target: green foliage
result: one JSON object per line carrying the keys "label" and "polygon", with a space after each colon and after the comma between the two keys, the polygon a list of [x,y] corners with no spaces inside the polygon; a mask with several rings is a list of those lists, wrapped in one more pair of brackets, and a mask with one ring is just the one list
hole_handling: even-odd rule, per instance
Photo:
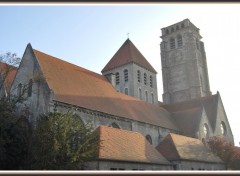
{"label": "green foliage", "polygon": [[46,115],[41,116],[37,122],[37,126],[33,133],[32,151],[31,168],[34,169],[54,170],[57,169],[83,169],[84,165],[84,162],[94,159],[96,156],[99,143],[97,133],[92,131],[92,127],[83,123],[79,116],[75,115],[71,112],[69,112],[64,114],[60,113],[50,113]]}
{"label": "green foliage", "polygon": [[1,101],[0,99],[0,157],[0,169],[2,170],[13,169],[20,169],[24,167],[24,164],[27,158],[28,150],[28,144],[30,136],[29,136],[31,128],[26,118],[22,117],[24,116],[18,117],[16,116],[10,103],[7,102],[2,99]]}

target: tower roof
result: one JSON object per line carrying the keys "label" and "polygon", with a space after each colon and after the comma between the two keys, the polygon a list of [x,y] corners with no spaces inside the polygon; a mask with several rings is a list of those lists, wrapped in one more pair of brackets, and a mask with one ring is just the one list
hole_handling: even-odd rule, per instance
{"label": "tower roof", "polygon": [[102,72],[103,72],[116,68],[120,66],[125,65],[129,63],[134,63],[154,73],[158,73],[156,71],[146,59],[140,52],[136,47],[130,40],[131,39],[127,39],[115,54],[103,69]]}

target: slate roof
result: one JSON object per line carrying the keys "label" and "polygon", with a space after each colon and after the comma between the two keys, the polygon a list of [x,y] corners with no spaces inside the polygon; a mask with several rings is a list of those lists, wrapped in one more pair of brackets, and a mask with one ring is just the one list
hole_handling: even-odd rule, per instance
{"label": "slate roof", "polygon": [[170,165],[169,161],[160,154],[146,139],[143,135],[137,132],[130,131],[119,129],[109,127],[105,126],[100,126],[98,129],[100,133],[100,138],[99,159],[110,160],[127,161],[131,162],[150,163],[159,164]]}
{"label": "slate roof", "polygon": [[11,66],[5,63],[0,62],[0,73],[2,77],[2,78],[6,77],[4,82],[4,86],[7,92],[9,93],[11,88],[12,83],[15,77],[17,70],[17,68],[13,66]]}
{"label": "slate roof", "polygon": [[151,65],[140,52],[136,47],[130,40],[131,39],[127,39],[115,54],[103,69],[102,72],[102,73],[106,71],[111,70],[118,67],[125,65],[129,63],[134,63],[154,73],[158,73],[156,71]]}
{"label": "slate roof", "polygon": [[[199,114],[201,110],[200,109],[204,108],[212,129],[215,129],[217,115],[218,97],[220,96],[218,92],[217,93],[217,94],[199,98],[187,101],[172,104],[164,105],[161,106],[173,114],[175,120],[177,120],[178,126],[183,126],[185,127],[181,130],[184,130],[184,132],[193,132],[194,128],[193,126],[194,126],[198,125],[199,119]],[[185,125],[185,123],[189,123],[192,122],[192,125]],[[189,122],[185,120],[190,120]],[[195,122],[194,120],[195,117]]]}
{"label": "slate roof", "polygon": [[223,163],[223,162],[219,157],[215,155],[206,147],[204,145],[199,139],[192,138],[176,134],[171,133],[170,132],[156,148],[164,157],[170,161],[178,160],[182,160],[201,161],[215,163]]}
{"label": "slate roof", "polygon": [[151,104],[121,93],[117,92],[113,86],[109,83],[105,77],[101,75],[80,67],[46,54],[36,50],[33,50],[41,69],[49,87],[54,93],[53,100],[89,109],[94,110],[121,117],[164,127],[169,129],[178,130],[171,118],[170,113],[163,108],[156,105]]}

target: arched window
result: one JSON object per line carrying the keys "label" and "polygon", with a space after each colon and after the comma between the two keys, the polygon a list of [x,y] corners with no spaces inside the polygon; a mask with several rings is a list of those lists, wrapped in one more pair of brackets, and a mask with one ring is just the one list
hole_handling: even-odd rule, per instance
{"label": "arched window", "polygon": [[137,72],[138,83],[139,82],[141,82],[141,73],[139,69]]}
{"label": "arched window", "polygon": [[226,126],[224,122],[222,121],[220,125],[221,130],[221,134],[224,135],[228,134],[227,133]]}
{"label": "arched window", "polygon": [[152,92],[151,94],[151,101],[153,105],[154,103],[154,96]]}
{"label": "arched window", "polygon": [[176,29],[177,30],[179,30],[179,26],[177,24]]}
{"label": "arched window", "polygon": [[125,82],[128,82],[128,70],[126,68],[124,71],[124,78]]}
{"label": "arched window", "polygon": [[170,49],[174,49],[175,47],[175,42],[174,38],[171,38],[170,41]]}
{"label": "arched window", "polygon": [[144,84],[147,85],[147,75],[148,74],[144,73]]}
{"label": "arched window", "polygon": [[120,83],[119,72],[117,72],[116,75],[116,85],[118,85]]}
{"label": "arched window", "polygon": [[177,41],[178,47],[181,47],[183,45],[182,36],[180,35],[177,36]]}
{"label": "arched window", "polygon": [[142,92],[140,87],[139,90],[139,99],[142,99]]}
{"label": "arched window", "polygon": [[29,81],[28,88],[28,97],[31,97],[32,93],[32,86],[33,82],[31,78]]}
{"label": "arched window", "polygon": [[172,26],[171,31],[172,32],[174,32],[174,28]]}
{"label": "arched window", "polygon": [[20,97],[22,93],[22,84],[20,84],[22,83],[18,84],[18,96]]}
{"label": "arched window", "polygon": [[181,28],[184,28],[185,26],[183,22],[181,25]]}
{"label": "arched window", "polygon": [[205,123],[203,127],[203,130],[205,137],[209,137],[209,128],[207,124]]}
{"label": "arched window", "polygon": [[150,87],[153,87],[153,79],[151,75],[150,76]]}
{"label": "arched window", "polygon": [[148,101],[148,93],[149,92],[145,91],[145,99],[147,103]]}
{"label": "arched window", "polygon": [[167,28],[166,30],[166,34],[169,34],[169,30]]}
{"label": "arched window", "polygon": [[146,138],[149,143],[152,144],[152,139],[150,135],[147,135]]}
{"label": "arched window", "polygon": [[128,95],[128,88],[125,88],[125,94]]}
{"label": "arched window", "polygon": [[110,127],[115,128],[116,128],[120,129],[119,125],[117,123],[113,122],[110,126]]}

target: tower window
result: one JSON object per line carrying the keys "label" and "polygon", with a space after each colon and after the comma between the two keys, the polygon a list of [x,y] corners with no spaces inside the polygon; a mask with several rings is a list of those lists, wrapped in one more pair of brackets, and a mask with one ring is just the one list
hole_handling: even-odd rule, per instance
{"label": "tower window", "polygon": [[115,128],[116,128],[120,129],[119,125],[114,122],[110,125],[110,127]]}
{"label": "tower window", "polygon": [[139,90],[139,99],[142,99],[142,92],[140,87]]}
{"label": "tower window", "polygon": [[182,40],[182,36],[180,35],[178,35],[177,38],[178,47],[181,47],[183,44]]}
{"label": "tower window", "polygon": [[124,78],[125,82],[128,82],[128,70],[126,68],[124,71]]}
{"label": "tower window", "polygon": [[144,73],[144,84],[147,85],[147,75],[148,74]]}
{"label": "tower window", "polygon": [[199,48],[199,41],[196,37],[196,44],[198,50]]}
{"label": "tower window", "polygon": [[174,38],[171,38],[170,41],[170,49],[174,49],[175,47],[175,42]]}
{"label": "tower window", "polygon": [[174,32],[174,28],[172,26],[171,31],[172,32]]}
{"label": "tower window", "polygon": [[222,135],[226,135],[227,132],[225,123],[222,121],[220,126]]}
{"label": "tower window", "polygon": [[32,79],[29,80],[28,89],[28,97],[31,97],[32,93],[32,83],[33,85]]}
{"label": "tower window", "polygon": [[150,135],[147,135],[146,138],[149,143],[152,144],[152,139]]}
{"label": "tower window", "polygon": [[181,25],[181,28],[184,28],[185,26],[183,22]]}
{"label": "tower window", "polygon": [[145,91],[145,99],[147,103],[148,101],[148,93],[149,92]]}
{"label": "tower window", "polygon": [[141,73],[139,69],[137,72],[138,82],[141,82]]}
{"label": "tower window", "polygon": [[128,95],[128,88],[125,88],[125,94]]}
{"label": "tower window", "polygon": [[207,124],[205,122],[203,129],[203,130],[205,137],[209,137],[209,129]]}
{"label": "tower window", "polygon": [[169,34],[169,30],[167,28],[166,30],[166,34]]}
{"label": "tower window", "polygon": [[177,30],[179,30],[179,26],[177,24],[176,29]]}
{"label": "tower window", "polygon": [[150,76],[150,87],[153,87],[153,79],[151,75]]}
{"label": "tower window", "polygon": [[116,84],[117,86],[120,82],[119,76],[119,72],[117,72],[116,75]]}

